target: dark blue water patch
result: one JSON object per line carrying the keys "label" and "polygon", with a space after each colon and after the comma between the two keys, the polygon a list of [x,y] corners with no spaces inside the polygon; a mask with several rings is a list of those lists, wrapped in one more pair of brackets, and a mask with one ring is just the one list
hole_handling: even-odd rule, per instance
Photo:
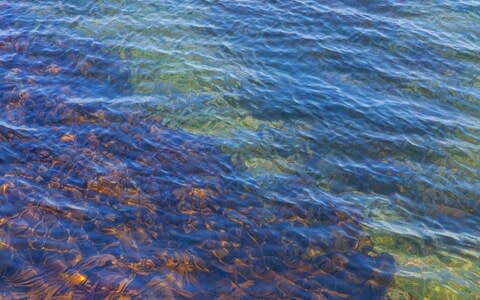
{"label": "dark blue water patch", "polygon": [[[345,279],[340,272],[351,255],[373,250],[366,243],[358,248],[356,234],[362,230],[351,217],[335,209],[333,202],[328,206],[307,203],[285,204],[271,202],[268,208],[251,193],[245,193],[240,185],[225,178],[233,178],[234,167],[226,156],[198,137],[157,127],[130,117],[111,115],[107,113],[103,122],[94,125],[70,124],[25,135],[26,143],[16,143],[13,137],[9,143],[21,157],[2,166],[1,170],[7,180],[2,184],[4,201],[17,205],[17,210],[5,215],[5,232],[16,234],[9,237],[15,264],[6,266],[2,274],[6,281],[5,293],[17,289],[29,291],[31,284],[47,284],[30,277],[29,271],[42,274],[49,279],[48,286],[60,285],[64,267],[70,269],[73,275],[67,278],[79,294],[103,298],[115,285],[112,278],[103,280],[99,275],[109,271],[115,278],[136,275],[127,292],[143,297],[161,297],[167,288],[152,286],[158,276],[167,280],[172,268],[177,279],[190,283],[184,287],[172,287],[178,294],[204,298],[222,294],[217,283],[239,276],[246,282],[253,280],[258,284],[268,284],[268,290],[251,289],[250,283],[242,290],[252,296],[265,292],[268,297],[285,297],[292,295],[310,297],[314,290],[328,289],[328,293],[346,295],[359,292],[372,298],[379,298],[385,287],[370,290],[370,286],[361,287],[363,281],[352,287],[353,274]],[[297,275],[299,279],[315,270],[331,275],[309,279],[318,284],[315,288],[282,276],[298,268],[308,268]],[[323,237],[301,233],[306,226],[319,229],[329,226]],[[311,246],[325,254],[312,254],[312,259],[304,257]],[[349,234],[337,230],[336,222],[341,222]],[[67,292],[70,288],[57,286],[59,293]],[[324,256],[321,265],[315,262]],[[82,286],[75,288],[77,280]],[[133,286],[142,287],[137,292]],[[233,293],[229,288],[225,293]]]}
{"label": "dark blue water patch", "polygon": [[[101,95],[109,95],[114,96],[130,92],[129,79],[129,71],[118,62],[118,58],[109,54],[109,50],[97,42],[91,39],[74,38],[63,35],[44,34],[40,28],[32,28],[32,19],[27,17],[19,18],[20,12],[12,8],[12,12],[2,16],[0,26],[3,30],[0,36],[0,49],[3,50],[1,63],[3,76],[6,80],[2,84],[2,90],[7,91],[16,88],[18,92],[22,86],[29,86],[30,93],[35,92],[37,97],[44,93],[50,96],[65,93],[67,88],[71,96],[94,97]],[[11,28],[22,28],[22,32],[12,32]],[[35,85],[42,86],[35,90]]]}

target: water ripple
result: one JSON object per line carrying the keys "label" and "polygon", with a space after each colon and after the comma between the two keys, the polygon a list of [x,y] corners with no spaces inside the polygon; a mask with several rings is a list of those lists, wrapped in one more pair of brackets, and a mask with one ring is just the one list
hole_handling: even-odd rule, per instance
{"label": "water ripple", "polygon": [[[22,157],[19,153],[42,151],[19,146],[15,140],[61,138],[56,131],[91,131],[119,143],[114,155],[119,161],[103,167],[84,160],[79,165],[101,172],[131,169],[137,171],[140,179],[155,171],[134,159],[127,151],[150,153],[155,142],[146,128],[153,125],[169,133],[167,150],[173,158],[184,158],[178,140],[206,140],[206,148],[200,150],[214,153],[207,165],[225,181],[248,187],[250,193],[272,203],[293,204],[303,201],[323,207],[328,203],[348,212],[361,227],[356,234],[370,234],[374,249],[394,254],[399,271],[387,294],[392,298],[475,299],[480,292],[478,238],[480,203],[480,26],[479,1],[338,1],[334,3],[319,0],[259,1],[91,1],[83,0],[72,3],[63,1],[33,1],[1,2],[0,43],[0,88],[6,109],[2,114],[0,137],[3,141],[0,161],[4,163]],[[75,209],[70,194],[57,195],[66,205],[57,209],[90,218],[103,209],[106,216],[115,216],[115,212],[106,204],[94,212]],[[144,139],[139,145],[133,134],[124,136],[118,131],[108,132],[106,123],[118,126],[134,119]],[[21,285],[31,285],[40,270],[28,270],[11,280]],[[169,277],[161,271],[142,293],[161,290]],[[176,184],[184,184],[181,173],[159,167],[157,180],[166,175]],[[41,196],[47,192],[37,182],[18,177],[19,189],[26,189],[27,182]],[[356,260],[353,254],[351,270],[361,274],[374,262]],[[319,232],[293,227],[295,234],[314,239]],[[73,155],[65,146],[47,145],[50,151]],[[12,220],[13,227],[20,231],[27,216]],[[323,292],[325,298],[343,297],[344,287],[338,287],[338,294]],[[204,236],[189,237],[174,230],[172,234],[178,240],[196,239]],[[234,209],[229,217],[253,226]],[[183,164],[180,168],[190,174],[200,172],[192,162],[192,169]],[[268,290],[265,286],[245,287],[250,293]],[[162,296],[188,297],[178,289]],[[101,123],[95,107],[108,116],[108,122]],[[102,234],[86,228],[79,236],[90,233],[100,239]],[[71,273],[63,279],[72,282],[82,279]],[[166,214],[172,221],[182,219],[167,210]],[[52,76],[56,66],[62,69],[60,76]],[[44,102],[41,110],[31,99]],[[323,281],[329,290],[331,277]],[[13,208],[7,205],[1,209],[6,213]],[[348,237],[348,233],[338,229],[338,234]],[[317,227],[325,237],[326,228]],[[46,235],[39,227],[38,236]]]}

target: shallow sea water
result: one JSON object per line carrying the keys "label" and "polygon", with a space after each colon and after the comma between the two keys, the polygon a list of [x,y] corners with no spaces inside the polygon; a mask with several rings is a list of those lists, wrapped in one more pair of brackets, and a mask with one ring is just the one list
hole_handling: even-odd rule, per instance
{"label": "shallow sea water", "polygon": [[480,25],[479,1],[169,1],[84,1],[0,1],[0,295],[7,298],[58,299],[182,298],[395,299],[480,299]]}

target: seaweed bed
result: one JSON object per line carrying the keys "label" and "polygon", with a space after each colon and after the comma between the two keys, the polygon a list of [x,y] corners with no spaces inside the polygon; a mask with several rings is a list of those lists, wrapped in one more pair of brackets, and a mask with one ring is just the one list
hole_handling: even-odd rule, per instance
{"label": "seaweed bed", "polygon": [[104,94],[127,93],[129,72],[116,64],[116,59],[98,45],[88,41],[55,40],[35,34],[12,32],[8,22],[3,24],[0,39],[0,107],[0,173],[0,296],[9,298],[57,299],[102,298],[110,299],[147,298],[226,298],[381,299],[390,283],[395,269],[394,259],[388,254],[375,252],[368,236],[361,229],[357,217],[348,210],[329,202],[315,203],[304,201],[298,196],[295,203],[266,200],[256,188],[255,182],[236,181],[236,174],[242,171],[241,162],[233,161],[205,137],[165,128],[152,121],[144,121],[134,113],[120,112],[96,102],[79,104],[69,99],[93,97]]}

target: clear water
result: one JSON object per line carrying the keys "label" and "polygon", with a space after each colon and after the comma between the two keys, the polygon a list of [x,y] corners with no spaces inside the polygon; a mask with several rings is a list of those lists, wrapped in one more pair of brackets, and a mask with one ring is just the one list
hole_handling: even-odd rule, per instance
{"label": "clear water", "polygon": [[[480,3],[476,1],[206,1],[106,1],[32,1],[0,2],[0,57],[2,102],[1,123],[2,220],[1,243],[4,287],[0,290],[7,295],[38,297],[69,295],[92,297],[144,297],[207,298],[218,297],[271,298],[286,297],[313,298],[480,299],[480,58]],[[52,217],[68,231],[68,251],[57,245],[50,230]],[[197,200],[209,202],[209,214],[179,207],[178,201],[194,207]],[[196,267],[186,267],[177,261],[188,262]],[[285,257],[284,262],[265,258]],[[162,226],[164,234],[152,234]],[[258,264],[263,270],[250,270]]]}

